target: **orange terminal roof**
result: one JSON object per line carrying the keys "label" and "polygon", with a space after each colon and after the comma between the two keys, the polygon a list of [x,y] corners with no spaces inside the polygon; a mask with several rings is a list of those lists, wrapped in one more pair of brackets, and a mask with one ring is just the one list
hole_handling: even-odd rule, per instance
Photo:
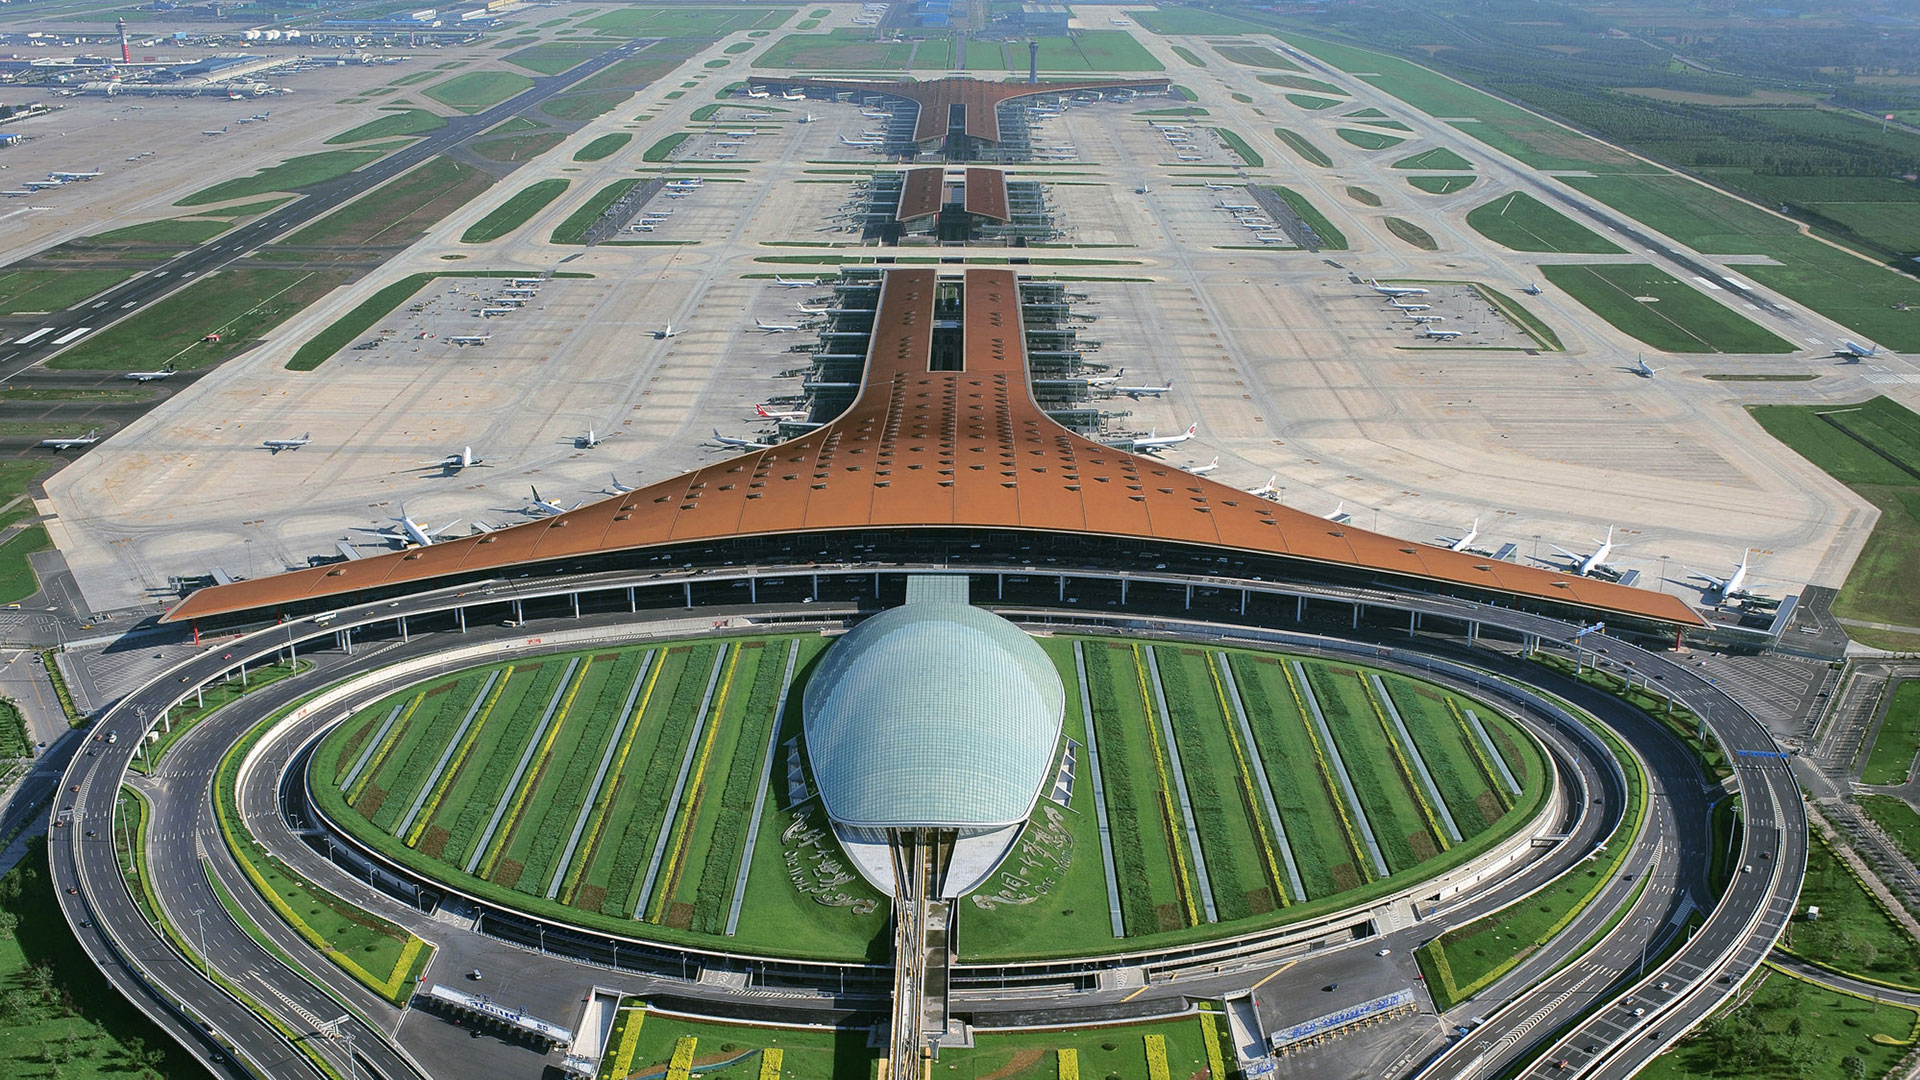
{"label": "orange terminal roof", "polygon": [[938,213],[943,205],[945,169],[937,166],[911,169],[905,173],[895,220],[904,222]]}
{"label": "orange terminal roof", "polygon": [[1016,274],[1007,269],[969,269],[964,272],[963,371],[930,371],[938,273],[933,269],[895,269],[884,274],[866,368],[858,398],[840,417],[795,439],[759,449],[565,513],[476,537],[197,590],[164,617],[173,621],[265,608],[454,575],[498,571],[528,563],[707,540],[822,530],[930,527],[1047,530],[1185,543],[1393,573],[1438,584],[1456,584],[1677,624],[1701,625],[1701,619],[1676,597],[1540,568],[1511,564],[1342,526],[1072,433],[1044,413],[1031,397]]}
{"label": "orange terminal roof", "polygon": [[920,105],[913,138],[914,143],[943,139],[947,135],[951,105],[965,105],[965,135],[991,143],[999,143],[997,106],[1003,102],[1027,96],[1100,89],[1168,89],[1169,79],[1119,80],[1032,83],[1020,82],[989,82],[969,78],[953,77],[920,81],[836,79],[796,77],[783,80],[765,80],[772,85],[881,94],[913,100]]}
{"label": "orange terminal roof", "polygon": [[1009,199],[1004,171],[990,168],[970,167],[965,170],[963,208],[967,213],[992,219],[1004,223],[1010,220]]}

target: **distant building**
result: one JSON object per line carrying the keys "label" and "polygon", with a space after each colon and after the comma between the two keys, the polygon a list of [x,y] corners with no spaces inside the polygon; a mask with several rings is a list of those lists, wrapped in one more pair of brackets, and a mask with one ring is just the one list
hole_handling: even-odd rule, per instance
{"label": "distant building", "polygon": [[1027,3],[1022,5],[1018,18],[1021,31],[1033,36],[1063,36],[1067,35],[1070,13],[1066,7],[1049,3]]}

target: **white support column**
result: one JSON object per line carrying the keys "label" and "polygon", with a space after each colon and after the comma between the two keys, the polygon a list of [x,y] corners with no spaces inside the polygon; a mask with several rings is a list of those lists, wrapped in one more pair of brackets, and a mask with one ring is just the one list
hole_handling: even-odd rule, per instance
{"label": "white support column", "polygon": [[1246,614],[1251,590],[1243,588],[1241,592],[1239,614],[1244,617]]}
{"label": "white support column", "polygon": [[1190,611],[1192,607],[1194,588],[1193,584],[1188,584],[1185,589],[1185,609]]}
{"label": "white support column", "polygon": [[580,613],[579,595],[577,591],[569,593],[573,615],[576,619],[580,618],[581,612]]}
{"label": "white support column", "polygon": [[1353,605],[1353,612],[1351,626],[1357,631],[1361,615],[1362,605],[1356,601]]}
{"label": "white support column", "polygon": [[757,575],[749,576],[750,598],[751,603],[757,604]]}
{"label": "white support column", "polygon": [[517,627],[524,623],[524,617],[522,603],[520,599],[516,598],[512,601],[514,622]]}
{"label": "white support column", "polygon": [[402,616],[397,620],[403,643],[407,643],[410,639],[406,616]]}
{"label": "white support column", "polygon": [[1121,581],[1121,596],[1120,600],[1123,607],[1126,604],[1128,599],[1129,583],[1128,579],[1123,578]]}
{"label": "white support column", "polygon": [[1058,600],[1061,604],[1065,602],[1065,592],[1066,576],[1063,574],[1058,576]]}
{"label": "white support column", "polygon": [[455,608],[458,621],[459,630],[462,634],[466,633],[467,629],[464,607]]}
{"label": "white support column", "polygon": [[1305,595],[1296,595],[1296,623],[1304,623],[1304,611]]}
{"label": "white support column", "polygon": [[637,604],[635,587],[629,585],[626,589],[627,598],[629,602],[630,613],[637,613]]}
{"label": "white support column", "polygon": [[1004,601],[1004,593],[1005,575],[1003,571],[995,574],[996,582],[996,599]]}
{"label": "white support column", "polygon": [[683,583],[685,606],[690,609],[693,607],[693,603],[691,593],[691,581]]}

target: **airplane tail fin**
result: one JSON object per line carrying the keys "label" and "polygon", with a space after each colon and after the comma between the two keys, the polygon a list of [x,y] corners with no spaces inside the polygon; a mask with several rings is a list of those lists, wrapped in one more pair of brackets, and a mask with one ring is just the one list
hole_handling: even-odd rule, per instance
{"label": "airplane tail fin", "polygon": [[1185,434],[1190,438],[1197,434],[1197,421],[1192,423],[1191,423]]}

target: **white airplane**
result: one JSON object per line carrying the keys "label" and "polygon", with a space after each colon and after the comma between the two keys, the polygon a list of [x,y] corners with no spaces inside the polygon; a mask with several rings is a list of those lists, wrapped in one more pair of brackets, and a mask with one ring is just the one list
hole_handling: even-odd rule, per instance
{"label": "white airplane", "polygon": [[68,449],[89,446],[101,441],[97,429],[90,429],[86,435],[74,437],[59,437],[44,439],[39,442],[39,447],[52,449],[58,452]]}
{"label": "white airplane", "polygon": [[754,440],[724,436],[715,428],[713,432],[713,440],[722,447],[759,447],[764,445]]}
{"label": "white airplane", "polygon": [[1273,498],[1279,491],[1277,484],[1277,474],[1273,474],[1264,484],[1254,488],[1245,489],[1247,494],[1262,498]]}
{"label": "white airplane", "polygon": [[308,444],[312,440],[310,431],[304,433],[296,439],[270,439],[262,441],[262,447],[270,450],[274,455],[283,450],[296,450]]}
{"label": "white airplane", "polygon": [[35,193],[25,189],[14,189],[10,190],[0,191],[0,194],[10,198],[15,198],[26,197]]}
{"label": "white airplane", "polygon": [[561,515],[579,507],[582,503],[577,503],[572,507],[565,507],[540,497],[536,489],[530,486],[531,496],[529,513],[536,510],[540,512],[537,516]]}
{"label": "white airplane", "polygon": [[1206,189],[1216,191],[1222,191],[1231,190],[1231,185],[1216,184],[1211,182],[1204,182],[1203,185]]}
{"label": "white airplane", "polygon": [[602,434],[590,428],[584,436],[575,436],[573,440],[577,448],[588,449],[596,448],[603,441],[618,436],[621,432],[615,431]]}
{"label": "white airplane", "polygon": [[841,143],[847,146],[872,149],[884,146],[884,140],[868,139],[856,140],[850,139],[843,135],[840,139]]}
{"label": "white airplane", "polygon": [[1436,324],[1445,321],[1445,316],[1429,315],[1409,315],[1410,321],[1416,325]]}
{"label": "white airplane", "polygon": [[864,118],[871,119],[891,119],[891,113],[882,111],[874,111],[862,109],[861,114]]}
{"label": "white airplane", "polygon": [[1392,300],[1389,305],[1403,312],[1422,312],[1431,310],[1432,305],[1423,303],[1405,303],[1398,300]]}
{"label": "white airplane", "polygon": [[1408,296],[1425,295],[1429,293],[1428,289],[1423,287],[1403,286],[1387,286],[1379,284],[1376,279],[1369,278],[1366,283],[1370,289],[1378,293],[1394,299]]}
{"label": "white airplane", "polygon": [[215,130],[204,130],[200,133],[204,136],[214,137],[223,135],[227,133],[228,128],[224,125],[221,129]]}
{"label": "white airplane", "polygon": [[635,490],[634,486],[625,485],[619,481],[616,474],[610,473],[610,484],[609,488],[603,490],[615,495],[628,493]]}
{"label": "white airplane", "polygon": [[490,467],[480,458],[474,455],[471,446],[466,446],[459,452],[434,461],[423,463],[423,468],[440,468],[450,475],[456,473],[467,467]]}
{"label": "white airplane", "polygon": [[1344,500],[1341,500],[1334,510],[1322,516],[1326,520],[1339,524],[1345,523],[1351,520],[1351,515],[1344,511]]}
{"label": "white airplane", "polygon": [[1462,335],[1463,331],[1455,330],[1447,330],[1430,327],[1422,335],[1430,339],[1443,340],[1451,340]]}
{"label": "white airplane", "polygon": [[171,360],[164,368],[157,371],[129,372],[123,375],[123,379],[143,384],[152,381],[157,381],[166,379],[177,373]]}
{"label": "white airplane", "polygon": [[1878,350],[1878,346],[1866,347],[1850,339],[1843,342],[1842,349],[1836,351],[1836,355],[1856,360],[1875,357]]}
{"label": "white airplane", "polygon": [[1596,539],[1597,549],[1590,554],[1583,556],[1556,546],[1553,549],[1562,556],[1572,561],[1572,572],[1578,576],[1591,576],[1594,572],[1608,567],[1608,560],[1616,547],[1613,541],[1614,528],[1610,526],[1604,540]]}
{"label": "white airplane", "polygon": [[768,410],[764,404],[756,404],[755,408],[758,418],[765,420],[783,421],[787,420],[796,421],[803,421],[808,418],[808,414],[805,410],[775,411]]}
{"label": "white airplane", "polygon": [[57,170],[49,173],[49,178],[65,182],[70,181],[89,181],[104,174],[101,168],[97,165],[93,171],[67,171]]}
{"label": "white airplane", "polygon": [[508,296],[504,297],[488,297],[485,303],[491,306],[520,308],[526,304],[528,298]]}
{"label": "white airplane", "polygon": [[1134,439],[1133,444],[1134,450],[1152,450],[1180,444],[1193,438],[1197,433],[1197,421],[1180,434],[1161,437],[1150,432],[1148,437]]}
{"label": "white airplane", "polygon": [[496,307],[483,307],[480,312],[481,316],[488,318],[512,314],[516,309],[512,307]]}
{"label": "white airplane", "polygon": [[755,322],[757,329],[764,333],[771,334],[799,331],[803,328],[797,324],[772,324],[766,323],[756,317]]}
{"label": "white airplane", "polygon": [[1204,465],[1186,466],[1184,470],[1194,475],[1206,475],[1217,470],[1220,464],[1220,458],[1216,455],[1210,462]]}
{"label": "white airplane", "polygon": [[771,97],[770,92],[764,88],[749,85],[746,91],[746,95],[750,98],[755,99],[766,99]]}
{"label": "white airplane", "polygon": [[802,124],[810,124],[815,122],[818,118],[810,112],[805,114],[801,117],[796,119],[795,123]]}
{"label": "white airplane", "polygon": [[1638,358],[1635,365],[1627,370],[1643,378],[1652,379],[1659,369],[1652,367],[1642,358]]}
{"label": "white airplane", "polygon": [[24,189],[29,194],[65,185],[66,181],[49,179],[44,181],[29,181],[23,182]]}
{"label": "white airplane", "polygon": [[795,89],[791,89],[781,94],[784,100],[794,101],[805,100],[807,96],[803,90]]}
{"label": "white airplane", "polygon": [[1289,243],[1291,239],[1287,236],[1276,234],[1257,234],[1252,238],[1260,243],[1264,244]]}
{"label": "white airplane", "polygon": [[745,142],[738,140],[715,140],[714,146],[721,148],[730,148],[743,146]]}
{"label": "white airplane", "polygon": [[[1731,600],[1764,600],[1748,588],[1748,574],[1751,549],[1743,549],[1741,558],[1730,576],[1723,578],[1697,571],[1688,570],[1691,576],[1709,582],[1710,594],[1715,604],[1723,604]],[[1765,606],[1773,606],[1770,601]]]}
{"label": "white airplane", "polygon": [[1141,397],[1158,397],[1170,392],[1172,383],[1170,379],[1164,384],[1159,386],[1113,386],[1113,392],[1117,394],[1123,394],[1138,401]]}
{"label": "white airplane", "polygon": [[820,317],[830,314],[834,309],[828,306],[814,307],[803,303],[795,305],[795,310],[810,317]]}
{"label": "white airplane", "polygon": [[1448,550],[1456,552],[1463,552],[1468,550],[1470,545],[1478,538],[1478,518],[1476,517],[1465,534],[1457,538],[1441,538]]}
{"label": "white airplane", "polygon": [[400,543],[402,547],[414,546],[423,547],[433,545],[439,535],[446,532],[459,523],[458,519],[436,529],[429,529],[412,519],[407,513],[403,503],[401,516],[388,519],[396,523],[397,528],[380,530],[383,534]]}
{"label": "white airplane", "polygon": [[678,331],[676,331],[670,322],[664,329],[654,331],[653,336],[655,340],[666,340],[677,336]]}
{"label": "white airplane", "polygon": [[1523,287],[1521,291],[1526,294],[1537,296],[1543,294],[1543,289],[1535,283],[1530,282],[1529,284]]}
{"label": "white airplane", "polygon": [[1085,380],[1089,386],[1110,386],[1117,383],[1124,374],[1126,368],[1122,366],[1109,375],[1088,376]]}
{"label": "white airplane", "polygon": [[822,283],[817,279],[791,279],[776,275],[773,281],[778,285],[788,288],[817,287]]}
{"label": "white airplane", "polygon": [[462,335],[450,336],[445,340],[456,346],[484,346],[490,339],[491,333],[482,335]]}
{"label": "white airplane", "polygon": [[1199,155],[1180,154],[1176,156],[1178,161],[1189,162],[1202,160]]}

